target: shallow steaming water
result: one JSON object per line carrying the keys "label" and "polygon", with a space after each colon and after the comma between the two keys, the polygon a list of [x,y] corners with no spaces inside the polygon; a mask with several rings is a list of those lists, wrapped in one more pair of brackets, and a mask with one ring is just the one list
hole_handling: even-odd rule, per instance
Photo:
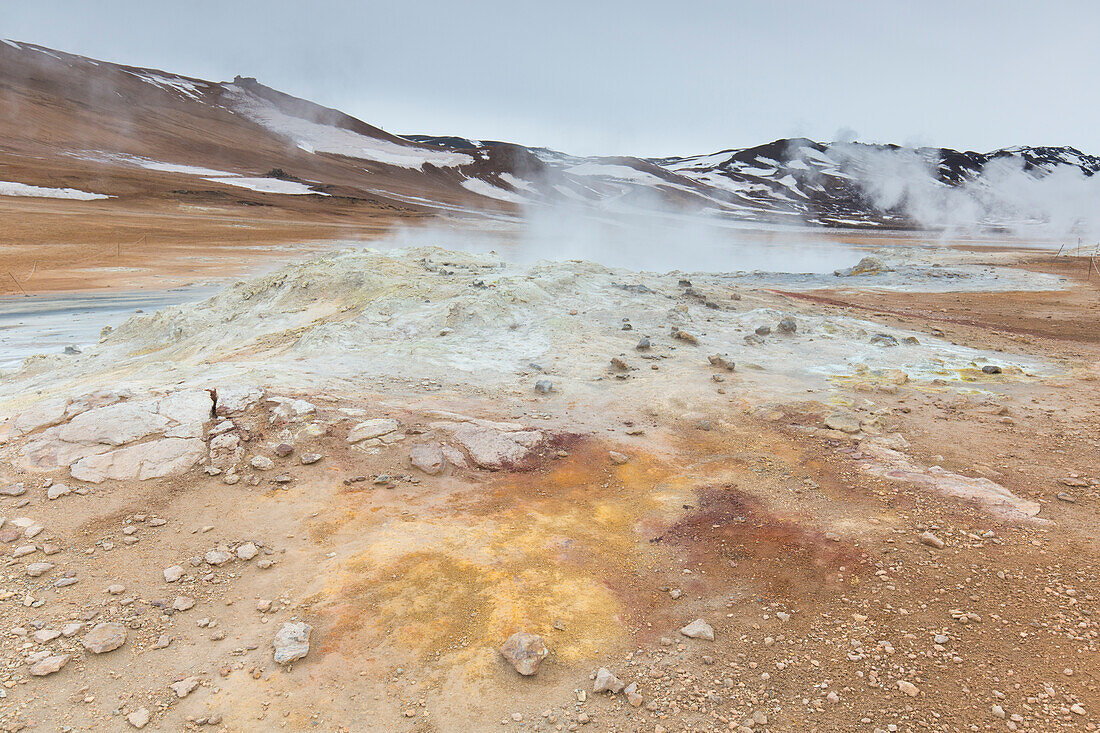
{"label": "shallow steaming water", "polygon": [[167,306],[203,299],[217,292],[220,288],[205,286],[161,290],[82,293],[61,293],[24,296],[0,296],[0,369],[9,370],[18,366],[30,355],[62,353],[67,345],[84,347],[98,342],[102,328],[118,326],[138,310],[152,312]]}

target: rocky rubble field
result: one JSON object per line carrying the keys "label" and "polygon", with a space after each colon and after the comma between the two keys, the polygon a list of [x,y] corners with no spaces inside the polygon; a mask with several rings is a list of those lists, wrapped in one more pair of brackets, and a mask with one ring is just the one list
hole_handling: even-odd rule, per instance
{"label": "rocky rubble field", "polygon": [[[582,262],[514,266],[489,255],[417,250],[333,254],[236,284],[206,302],[136,316],[81,354],[33,358],[0,382],[0,545],[9,555],[0,580],[0,730],[665,731],[1095,731],[1098,712],[1096,518],[1100,488],[1097,346],[942,319],[845,307],[841,290],[816,302],[718,275],[633,273]],[[1071,282],[1065,307],[1096,296]]]}

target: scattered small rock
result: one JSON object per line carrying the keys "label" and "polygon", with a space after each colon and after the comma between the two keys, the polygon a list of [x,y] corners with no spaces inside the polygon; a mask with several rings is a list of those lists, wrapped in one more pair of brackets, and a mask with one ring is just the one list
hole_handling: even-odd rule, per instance
{"label": "scattered small rock", "polygon": [[46,676],[58,672],[66,665],[70,658],[66,653],[61,655],[50,655],[31,665],[29,672],[33,676]]}
{"label": "scattered small rock", "polygon": [[536,674],[542,660],[550,653],[543,640],[539,635],[524,631],[519,631],[510,636],[501,649],[501,653],[521,675],[528,676]]}
{"label": "scattered small rock", "polygon": [[233,557],[230,553],[223,550],[214,549],[206,552],[203,559],[206,563],[212,566],[221,566],[231,561]]}
{"label": "scattered small rock", "polygon": [[33,577],[39,577],[55,567],[53,563],[45,562],[36,562],[25,565],[25,571],[28,576]]}
{"label": "scattered small rock", "polygon": [[735,363],[728,355],[722,354],[715,354],[708,357],[708,360],[711,365],[731,372],[735,370]]}
{"label": "scattered small rock", "polygon": [[607,691],[617,694],[625,688],[625,683],[621,681],[618,677],[605,667],[601,667],[597,672],[594,683],[593,692],[598,693]]}
{"label": "scattered small rock", "polygon": [[84,648],[95,654],[100,654],[112,651],[122,646],[127,640],[127,630],[121,623],[99,623],[89,631],[81,640]]}
{"label": "scattered small rock", "polygon": [[141,707],[127,715],[127,720],[131,726],[137,729],[142,729],[148,724],[151,718],[151,713],[147,708]]}
{"label": "scattered small rock", "polygon": [[910,697],[916,697],[919,693],[919,689],[913,684],[904,680],[898,680],[898,689]]}
{"label": "scattered small rock", "polygon": [[283,624],[275,636],[273,642],[275,663],[286,664],[305,657],[309,650],[309,637],[312,630],[311,626],[303,622],[288,622]]}
{"label": "scattered small rock", "polygon": [[925,531],[920,536],[921,543],[938,549],[943,549],[946,545],[945,541],[929,531]]}
{"label": "scattered small rock", "polygon": [[893,336],[888,334],[879,333],[871,337],[870,343],[882,347],[896,347],[898,343],[897,339]]}
{"label": "scattered small rock", "polygon": [[713,627],[702,619],[697,619],[680,629],[680,633],[689,638],[713,641],[715,637]]}
{"label": "scattered small rock", "polygon": [[630,460],[629,456],[620,452],[614,451],[609,451],[609,457],[611,461],[614,465],[622,465],[626,463]]}
{"label": "scattered small rock", "polygon": [[178,699],[182,699],[188,695],[199,685],[200,681],[199,677],[191,676],[171,684],[170,687],[176,694]]}

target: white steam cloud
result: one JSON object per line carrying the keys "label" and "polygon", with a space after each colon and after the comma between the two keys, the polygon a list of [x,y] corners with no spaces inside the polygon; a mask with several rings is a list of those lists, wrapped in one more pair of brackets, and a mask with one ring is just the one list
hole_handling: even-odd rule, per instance
{"label": "white steam cloud", "polygon": [[945,184],[938,178],[939,150],[898,148],[892,149],[836,142],[829,149],[830,156],[841,160],[847,170],[856,176],[859,186],[876,208],[901,210],[924,229],[942,230],[949,234],[974,231],[990,227],[1004,227],[1023,237],[1042,237],[1057,240],[1080,236],[1090,241],[1100,235],[1100,175],[1087,176],[1079,167],[1065,164],[1055,166],[1042,174],[1027,170],[1021,157],[1006,157],[990,160],[977,175],[956,185]]}

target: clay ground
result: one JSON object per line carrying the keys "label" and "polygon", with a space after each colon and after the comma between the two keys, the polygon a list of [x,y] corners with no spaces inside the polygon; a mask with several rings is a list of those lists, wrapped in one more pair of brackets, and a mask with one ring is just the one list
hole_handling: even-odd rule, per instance
{"label": "clay ground", "polygon": [[158,199],[94,202],[3,197],[0,203],[3,240],[0,244],[0,295],[34,294],[61,291],[163,288],[251,272],[331,247],[334,240],[371,240],[383,236],[397,224],[414,225],[427,217],[413,210],[359,202],[334,209],[322,209],[310,201],[248,206],[232,200],[190,201],[186,204]]}
{"label": "clay ground", "polygon": [[[11,560],[0,601],[0,651],[5,659],[0,724],[5,730],[127,730],[125,715],[141,706],[153,712],[150,729],[417,731],[729,731],[846,731],[1095,730],[1100,710],[1097,531],[1100,514],[1100,277],[1087,280],[1081,259],[1028,256],[1020,266],[1072,278],[1076,286],[1058,293],[910,294],[840,291],[788,296],[801,309],[848,313],[930,334],[937,328],[955,343],[1052,359],[1064,367],[1056,376],[1028,379],[975,374],[972,390],[851,379],[826,403],[809,400],[758,411],[717,385],[702,417],[678,419],[627,401],[576,435],[539,396],[499,402],[487,397],[363,395],[353,404],[317,402],[328,430],[279,433],[262,412],[249,415],[249,454],[288,439],[296,450],[272,471],[231,486],[196,469],[182,478],[108,484],[49,502],[37,477],[26,496],[0,498],[0,515],[32,515],[63,548],[55,562],[81,580],[76,585],[43,591]],[[410,429],[429,430],[438,409],[530,422],[556,435],[535,466],[515,471],[455,471],[432,477],[413,470],[400,443],[371,453],[348,446],[343,408],[382,406]],[[1013,522],[924,486],[876,474],[856,439],[820,426],[836,404],[858,407],[907,440],[914,460],[968,476],[984,476],[1041,505],[1038,522]],[[30,678],[21,659],[35,629],[107,618],[125,621],[128,645],[104,656],[82,655],[50,678]],[[519,677],[495,651],[509,634],[522,628],[542,635],[552,652],[534,678]],[[309,656],[285,670],[271,660],[271,635],[289,618],[303,618],[314,627]],[[248,540],[260,543],[272,567],[240,562],[209,569],[186,559]],[[229,246],[218,273],[237,269],[260,237],[302,237],[295,225],[268,222]],[[590,675],[601,666],[638,685],[643,704],[593,692]],[[697,617],[714,625],[714,642],[684,638],[676,630]],[[167,684],[194,674],[202,683],[181,700]],[[202,225],[211,242],[235,225],[231,217]],[[178,585],[165,584],[161,570],[179,562],[187,572]],[[59,276],[44,287],[85,287],[85,276]],[[196,599],[195,607],[178,613],[167,608],[180,593]],[[301,466],[297,457],[312,450],[325,456],[318,464]],[[919,541],[926,530],[945,541],[941,550]],[[623,466],[607,460],[611,449],[631,457]],[[292,474],[289,485],[270,481],[279,471]],[[74,638],[51,643],[79,651]]]}

